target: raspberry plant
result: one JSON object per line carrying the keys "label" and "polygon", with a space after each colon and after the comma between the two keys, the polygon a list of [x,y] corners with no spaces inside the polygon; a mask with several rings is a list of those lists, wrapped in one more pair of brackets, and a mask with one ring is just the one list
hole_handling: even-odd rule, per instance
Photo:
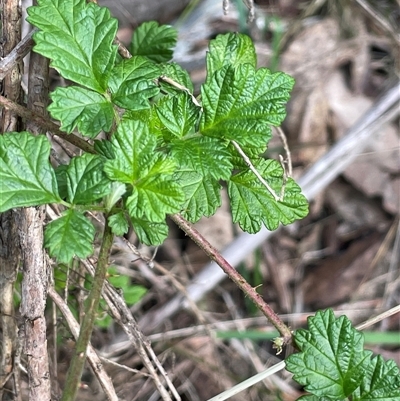
{"label": "raspberry plant", "polygon": [[[87,140],[82,154],[71,159],[69,164],[53,167],[49,159],[52,144],[45,135],[35,136],[27,132],[7,133],[0,137],[0,213],[12,208],[58,203],[63,211],[61,216],[46,225],[44,243],[50,256],[62,263],[71,263],[74,257],[85,258],[92,255],[96,230],[87,213],[103,213],[105,224],[96,272],[74,357],[67,378],[63,401],[74,399],[92,329],[108,265],[108,260],[114,235],[122,236],[132,226],[142,244],[161,245],[169,233],[166,219],[168,215],[194,238],[187,221],[194,223],[204,216],[212,216],[221,204],[221,185],[227,186],[233,219],[245,232],[256,233],[264,224],[270,231],[304,217],[308,212],[308,204],[299,187],[278,161],[263,158],[271,135],[271,126],[280,126],[285,116],[285,106],[294,83],[294,79],[282,72],[273,73],[265,68],[256,69],[256,54],[251,38],[242,34],[220,35],[210,43],[206,61],[208,74],[197,99],[193,94],[193,86],[188,73],[170,59],[178,36],[173,28],[152,22],[143,24],[135,31],[130,48],[132,56],[126,59],[121,56],[114,41],[117,30],[117,21],[110,17],[109,11],[85,0],[42,0],[28,10],[28,21],[40,30],[34,35],[35,51],[51,60],[51,66],[73,84],[67,87],[59,87],[51,94],[50,115],[61,123],[61,129],[73,137],[77,132]],[[294,337],[302,353],[289,358],[289,368],[298,380],[317,396],[335,400],[374,387],[358,374],[342,389],[329,394],[319,389],[326,386],[317,369],[312,369],[306,362],[320,354],[336,340],[339,349],[349,347],[355,351],[360,342],[345,343],[350,335],[326,339],[322,342],[299,331]],[[283,334],[285,343],[291,335],[289,329],[277,320],[276,326]],[[222,260],[213,250],[206,250],[209,244],[200,239],[198,243],[217,261]],[[372,365],[367,356],[363,359],[359,354],[355,367]],[[379,370],[381,374],[394,371],[390,365]],[[248,293],[255,290],[248,285],[241,288]],[[274,323],[272,310],[266,313]],[[322,349],[308,344],[321,343]],[[383,362],[379,358],[375,364],[380,367]],[[375,377],[375,368],[369,377]]]}

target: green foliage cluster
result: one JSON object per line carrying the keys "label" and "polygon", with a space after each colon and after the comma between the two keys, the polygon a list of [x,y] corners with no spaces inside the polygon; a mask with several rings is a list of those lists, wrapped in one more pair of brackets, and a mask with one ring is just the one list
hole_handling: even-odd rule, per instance
{"label": "green foliage cluster", "polygon": [[166,219],[167,214],[182,213],[191,223],[213,214],[221,204],[221,182],[226,181],[234,220],[245,230],[254,234],[264,225],[271,230],[305,216],[308,211],[308,205],[297,184],[290,177],[286,182],[282,200],[270,192],[249,168],[238,151],[239,146],[275,194],[280,194],[284,181],[284,172],[279,162],[262,158],[271,135],[271,125],[279,126],[285,117],[285,106],[295,80],[283,73],[272,73],[266,68],[257,69],[255,50],[250,38],[241,34],[221,35],[211,41],[207,58],[207,77],[198,100],[192,95],[193,86],[188,73],[175,63],[170,62],[178,34],[173,28],[152,22],[142,24],[134,33],[130,49],[133,55],[130,59],[122,59],[113,43],[118,23],[107,10],[85,0],[63,1],[40,0],[37,5],[28,9],[28,21],[40,29],[35,35],[35,51],[51,59],[51,66],[74,84],[67,87],[58,87],[51,95],[52,102],[48,109],[52,117],[60,121],[62,130],[71,133],[75,130],[93,142],[96,154],[85,154],[73,158],[69,164],[53,168],[49,161],[50,145],[45,136],[35,137],[28,133],[9,133],[0,138],[0,179],[2,183],[0,203],[0,212],[11,208],[57,203],[67,207],[60,218],[48,224],[45,233],[45,244],[50,254],[61,262],[70,262],[75,255],[84,258],[92,253],[95,228],[85,214],[88,210],[104,212],[115,235],[125,234],[131,223],[141,242],[153,245],[161,244],[168,234]]}
{"label": "green foliage cluster", "polygon": [[306,389],[311,394],[303,396],[298,400],[311,401],[341,401],[345,400],[358,401],[395,401],[400,399],[400,371],[393,360],[386,361],[379,355],[372,358],[372,352],[364,349],[364,337],[362,333],[356,330],[346,316],[335,318],[333,311],[329,309],[318,313],[308,319],[308,329],[297,330],[294,335],[295,343],[300,352],[289,356],[286,360],[287,369],[294,374],[294,379]]}

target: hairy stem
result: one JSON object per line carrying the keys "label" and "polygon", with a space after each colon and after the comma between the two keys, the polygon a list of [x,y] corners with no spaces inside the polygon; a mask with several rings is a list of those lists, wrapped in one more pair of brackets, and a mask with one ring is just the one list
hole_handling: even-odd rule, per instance
{"label": "hairy stem", "polygon": [[74,401],[76,396],[86,357],[87,350],[90,340],[101,295],[102,288],[105,280],[108,266],[108,259],[113,242],[113,234],[106,220],[101,248],[98,259],[96,271],[93,281],[92,288],[86,302],[85,313],[82,322],[74,354],[68,372],[64,392],[61,401]]}
{"label": "hairy stem", "polygon": [[96,153],[92,146],[87,142],[79,137],[73,134],[68,134],[64,132],[60,131],[59,126],[52,122],[47,118],[29,110],[28,109],[13,102],[5,97],[0,95],[0,105],[5,107],[7,109],[12,111],[21,117],[28,121],[35,122],[42,130],[48,131],[52,134],[56,135],[66,141],[86,152],[94,154]]}
{"label": "hairy stem", "polygon": [[292,335],[290,330],[279,317],[248,282],[244,279],[236,269],[230,265],[214,247],[188,222],[179,214],[169,216],[206,254],[217,263],[228,276],[252,301],[257,307],[267,318],[275,328],[279,331],[283,338],[283,343],[286,344],[291,343]]}

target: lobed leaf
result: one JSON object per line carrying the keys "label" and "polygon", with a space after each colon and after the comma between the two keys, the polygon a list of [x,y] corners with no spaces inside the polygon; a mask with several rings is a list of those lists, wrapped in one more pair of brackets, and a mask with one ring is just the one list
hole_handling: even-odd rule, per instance
{"label": "lobed leaf", "polygon": [[150,222],[149,220],[137,218],[132,218],[132,224],[140,242],[147,245],[154,245],[152,246],[161,245],[168,236],[168,226],[165,221],[161,222]]}
{"label": "lobed leaf", "polygon": [[189,169],[187,170],[181,169],[177,175],[177,178],[185,194],[185,198],[186,200],[182,208],[181,214],[192,223],[197,222],[200,218],[204,216],[208,217],[214,214],[221,205],[221,197],[220,192],[222,187],[218,181],[210,177],[206,177],[200,173]]}
{"label": "lobed leaf", "polygon": [[332,399],[344,399],[352,394],[362,383],[363,377],[370,361],[370,353],[363,352],[363,334],[353,328],[349,319],[345,316],[336,319],[331,309],[326,311],[317,312],[315,316],[308,318],[308,330],[297,330],[294,337],[297,346],[301,352],[290,356],[286,361],[287,369],[294,374],[294,379],[299,383],[304,386],[307,391],[319,397],[328,397]]}
{"label": "lobed leaf", "polygon": [[[171,79],[180,85],[185,88],[192,94],[194,89],[189,73],[185,70],[178,64],[174,62],[169,63],[161,65],[162,71],[162,75],[163,75]],[[159,84],[164,91],[170,94],[182,93],[182,89],[177,88],[165,81],[160,80]]]}
{"label": "lobed leaf", "polygon": [[228,33],[219,35],[214,39],[210,41],[206,59],[207,67],[207,81],[213,76],[215,72],[227,65],[234,68],[242,64],[250,64],[254,69],[256,66],[257,58],[253,42],[249,36],[239,33]]}
{"label": "lobed leaf", "polygon": [[174,96],[169,96],[164,98],[156,104],[155,109],[160,121],[171,134],[179,138],[192,131],[200,115],[200,108],[198,107],[192,102],[190,96],[184,92]]}
{"label": "lobed leaf", "polygon": [[113,233],[118,236],[121,236],[128,232],[129,227],[127,219],[124,212],[122,211],[108,217],[108,223],[111,228]]}
{"label": "lobed leaf", "polygon": [[27,8],[28,16],[27,21],[41,30],[33,36],[36,43],[34,47],[35,51],[52,60],[50,65],[59,71],[62,76],[79,84],[100,93],[106,93],[109,75],[115,60],[118,47],[112,44],[116,34],[118,24],[116,19],[111,18],[109,10],[91,2],[87,4],[85,0],[38,0],[38,5]]}
{"label": "lobed leaf", "polygon": [[356,390],[352,397],[352,401],[396,401],[400,399],[400,372],[398,367],[393,360],[386,361],[379,355],[370,360],[363,373],[361,385]]}
{"label": "lobed leaf", "polygon": [[179,211],[184,201],[184,195],[178,184],[173,178],[176,168],[174,160],[168,159],[161,153],[156,151],[156,137],[150,134],[147,126],[141,120],[123,120],[117,130],[111,141],[114,149],[115,159],[106,161],[104,170],[110,179],[126,183],[132,185],[132,193],[127,199],[126,205],[132,218],[147,220],[151,222],[162,222],[168,213],[174,213]]}
{"label": "lobed leaf", "polygon": [[230,154],[227,148],[227,142],[216,138],[197,136],[188,136],[187,138],[177,139],[170,142],[168,146],[172,156],[179,161],[180,166],[184,168],[188,168],[199,173],[206,178],[211,177],[217,180],[222,179],[227,180],[231,176],[231,172],[233,167],[230,161]]}
{"label": "lobed leaf", "polygon": [[[295,183],[293,179],[289,178],[286,184],[284,198],[281,202],[276,200],[250,169],[246,170],[232,176],[228,184],[228,193],[230,198],[233,221],[238,223],[243,230],[252,233],[258,232],[261,228],[262,222],[270,230],[275,230],[281,223],[285,225],[292,223],[296,220],[305,217],[308,213],[308,203],[305,197],[301,193],[300,187]],[[277,195],[279,195],[283,184],[283,172],[282,168],[278,162],[274,160],[266,160],[261,159],[255,166],[261,175],[273,189]]]}
{"label": "lobed leaf", "polygon": [[100,157],[92,154],[84,154],[84,156],[74,157],[71,161],[66,172],[67,180],[67,188],[68,192],[67,201],[73,204],[89,204],[98,200],[110,193],[111,189],[111,183],[103,171],[103,162]]}
{"label": "lobed leaf", "polygon": [[173,52],[172,48],[176,45],[177,37],[177,31],[170,26],[164,25],[160,25],[155,21],[143,22],[134,32],[130,49],[132,54],[144,56],[157,63],[167,62],[172,58]]}
{"label": "lobed leaf", "polygon": [[61,263],[68,263],[76,256],[81,258],[85,258],[89,256],[93,253],[93,242],[95,233],[95,229],[92,223],[81,213],[73,209],[69,209],[62,213],[61,217],[48,224],[45,230],[44,237],[44,245],[49,251],[49,255],[57,259]]}
{"label": "lobed leaf", "polygon": [[256,71],[251,64],[241,64],[236,67],[226,66],[216,72],[201,88],[202,99],[204,112],[200,122],[200,130],[203,135],[234,140],[244,146],[248,145],[263,148],[271,136],[270,125],[279,126],[286,116],[285,105],[289,98],[295,80],[283,73],[271,73],[268,69],[262,68]]}
{"label": "lobed leaf", "polygon": [[120,107],[130,110],[139,110],[151,108],[148,99],[155,96],[159,93],[159,89],[154,81],[160,75],[160,71],[159,67],[145,58],[140,56],[135,56],[129,59],[123,60],[114,67],[110,77],[109,85],[112,95],[112,101]]}
{"label": "lobed leaf", "polygon": [[12,208],[34,206],[50,203],[55,203],[61,201],[58,191],[56,175],[49,161],[50,149],[50,143],[44,135],[34,136],[25,131],[18,133],[7,133],[0,136],[0,213]]}
{"label": "lobed leaf", "polygon": [[114,111],[112,103],[107,100],[104,96],[95,92],[75,86],[66,88],[58,87],[51,95],[52,102],[48,108],[48,110],[54,119],[61,121],[61,129],[70,134],[76,127],[81,134],[92,138],[98,135],[101,131],[110,132],[114,117]]}

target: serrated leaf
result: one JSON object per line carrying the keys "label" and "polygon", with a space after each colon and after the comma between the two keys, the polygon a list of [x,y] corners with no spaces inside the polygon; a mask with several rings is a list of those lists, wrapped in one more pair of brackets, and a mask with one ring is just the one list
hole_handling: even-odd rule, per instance
{"label": "serrated leaf", "polygon": [[67,170],[67,184],[68,194],[67,201],[73,204],[89,204],[103,197],[109,193],[111,189],[110,181],[103,172],[103,162],[100,157],[92,154],[84,154],[83,156],[75,157],[71,160]]}
{"label": "serrated leaf", "polygon": [[364,374],[370,360],[370,354],[363,351],[363,335],[351,326],[349,319],[345,316],[336,319],[332,310],[317,312],[315,316],[308,318],[308,330],[298,329],[294,336],[296,344],[301,352],[290,356],[286,360],[287,369],[294,374],[294,379],[299,383],[304,386],[306,390],[316,396],[342,400],[349,396],[360,386]]}
{"label": "serrated leaf", "polygon": [[44,237],[44,245],[49,251],[50,256],[56,258],[59,263],[68,263],[76,256],[81,258],[85,258],[89,256],[93,253],[93,244],[95,229],[92,223],[81,213],[73,209],[69,209],[63,213],[61,217],[53,221],[46,226]]}
{"label": "serrated leaf", "polygon": [[148,171],[148,166],[145,160],[147,155],[152,155],[156,146],[156,138],[149,133],[148,126],[143,122],[139,120],[132,120],[124,119],[120,124],[117,129],[111,140],[112,145],[115,158],[106,162],[104,169],[111,180],[127,183],[132,185]]}
{"label": "serrated leaf", "polygon": [[108,140],[94,140],[94,150],[100,155],[107,159],[111,159],[115,158],[112,145],[110,141]]}
{"label": "serrated leaf", "polygon": [[185,194],[186,201],[183,207],[181,214],[192,223],[196,222],[203,216],[208,217],[214,214],[221,205],[221,197],[220,192],[222,188],[218,181],[209,177],[205,177],[196,171],[188,170],[186,171],[181,171],[177,174],[177,178]]}
{"label": "serrated leaf", "polygon": [[165,220],[166,215],[179,212],[184,202],[184,194],[178,183],[174,180],[172,175],[175,171],[175,163],[171,160],[166,159],[164,156],[159,156],[158,159],[153,158],[148,160],[151,167],[146,176],[137,181],[133,187],[132,195],[127,198],[126,204],[129,213],[132,218],[148,219],[153,222],[161,222]]}
{"label": "serrated leaf", "polygon": [[112,95],[112,102],[121,107],[130,110],[139,110],[151,108],[148,99],[155,96],[159,93],[159,89],[154,81],[160,75],[160,71],[159,67],[144,57],[138,56],[133,57],[122,61],[115,66],[110,76],[109,85]]}
{"label": "serrated leaf", "polygon": [[0,213],[12,208],[34,206],[50,203],[55,203],[61,200],[58,192],[56,176],[54,170],[49,162],[50,148],[50,143],[44,135],[34,136],[25,131],[18,133],[7,133],[0,136]]}
{"label": "serrated leaf", "polygon": [[222,179],[227,180],[231,176],[231,172],[233,167],[230,161],[230,153],[227,149],[227,142],[216,138],[197,136],[189,137],[180,140],[176,139],[169,144],[169,148],[173,157],[179,161],[180,166],[189,168],[201,174],[205,177],[209,176],[217,180]]}
{"label": "serrated leaf", "polygon": [[295,81],[289,76],[283,73],[271,73],[268,69],[262,68],[256,70],[249,63],[234,67],[226,66],[216,72],[201,88],[203,107],[204,111],[200,123],[200,130],[203,135],[235,140],[243,146],[248,145],[264,148],[271,136],[270,125],[280,125],[286,115],[285,104],[290,97],[289,93]]}
{"label": "serrated leaf", "polygon": [[[192,94],[194,89],[189,73],[185,70],[178,64],[174,62],[169,63],[161,65],[162,71],[162,75],[163,75],[171,79],[183,87],[187,89]],[[181,93],[183,89],[180,89],[172,85],[165,81],[161,80],[159,83],[163,90],[169,94],[174,94]]]}
{"label": "serrated leaf", "polygon": [[142,55],[155,62],[160,63],[169,61],[172,57],[173,53],[173,48],[176,44],[177,38],[177,31],[169,25],[160,25],[154,21],[142,23],[134,32],[130,49],[133,55]]}
{"label": "serrated leaf", "polygon": [[370,362],[364,371],[362,381],[360,387],[355,392],[352,397],[352,401],[396,401],[400,399],[400,372],[398,367],[393,360],[386,361],[379,355],[370,360]]}
{"label": "serrated leaf", "polygon": [[147,125],[140,121],[123,120],[112,138],[112,143],[114,147],[115,159],[106,162],[104,170],[110,179],[126,183],[132,185],[132,195],[128,197],[126,204],[131,217],[156,222],[160,222],[165,219],[165,214],[178,212],[184,200],[183,192],[173,178],[176,167],[175,161],[156,151],[156,137],[150,133]]}
{"label": "serrated leaf", "polygon": [[155,109],[161,122],[166,128],[168,131],[179,138],[190,132],[194,127],[198,119],[200,112],[200,108],[193,103],[190,97],[187,93],[181,93],[175,96],[164,97],[156,104]]}
{"label": "serrated leaf", "polygon": [[215,72],[227,65],[230,66],[235,67],[242,64],[249,64],[255,68],[256,67],[257,59],[255,49],[252,41],[249,36],[239,33],[220,34],[214,39],[210,41],[206,59],[207,65],[207,77],[211,78]]}
{"label": "serrated leaf", "polygon": [[136,233],[140,242],[143,244],[151,246],[161,245],[168,236],[168,227],[165,221],[161,222],[151,222],[145,219],[132,218],[131,220],[134,230]]}
{"label": "serrated leaf", "polygon": [[51,95],[52,102],[48,109],[53,118],[61,121],[61,129],[70,134],[76,127],[81,134],[92,138],[98,135],[102,131],[109,132],[113,123],[114,115],[113,105],[102,95],[86,89],[75,86],[66,88],[60,87],[55,90]]}
{"label": "serrated leaf", "polygon": [[27,11],[29,16],[27,21],[41,30],[33,36],[36,43],[34,47],[35,51],[52,60],[50,65],[59,71],[63,77],[100,93],[105,93],[107,86],[109,74],[114,63],[118,47],[112,44],[116,34],[118,25],[117,20],[111,17],[108,9],[100,7],[93,3],[86,4],[86,0],[73,0],[69,1],[59,0],[40,0],[38,6],[29,7]]}
{"label": "serrated leaf", "polygon": [[[304,217],[308,214],[308,203],[305,197],[301,193],[300,187],[295,183],[293,179],[289,178],[286,184],[284,199],[277,202],[267,189],[250,170],[234,175],[230,180],[228,186],[228,193],[230,198],[233,221],[238,223],[243,230],[252,233],[258,232],[261,228],[262,222],[270,230],[274,230],[281,224],[286,225]],[[278,195],[281,193],[283,170],[279,163],[274,160],[266,161],[261,159],[255,166],[260,174]]]}
{"label": "serrated leaf", "polygon": [[111,228],[113,233],[118,236],[121,236],[127,232],[129,228],[128,222],[124,212],[121,211],[108,217],[108,223]]}

